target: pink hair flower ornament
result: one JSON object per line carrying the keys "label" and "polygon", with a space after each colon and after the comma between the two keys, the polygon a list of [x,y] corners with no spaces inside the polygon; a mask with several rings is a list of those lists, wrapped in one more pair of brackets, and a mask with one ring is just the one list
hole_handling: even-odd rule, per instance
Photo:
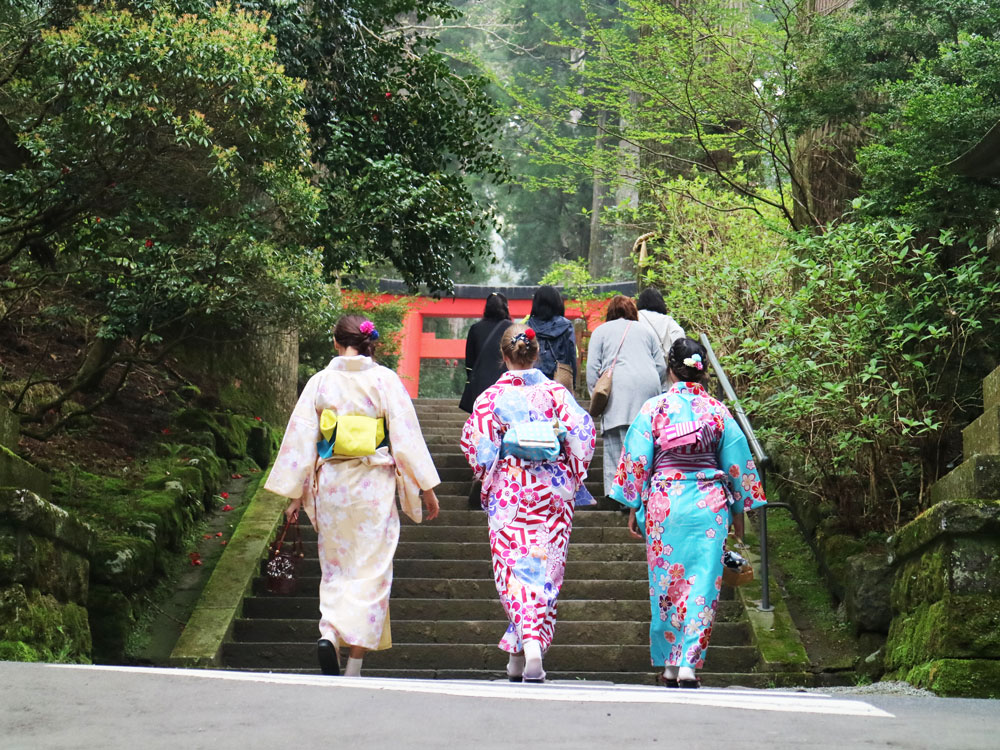
{"label": "pink hair flower ornament", "polygon": [[360,332],[375,341],[379,338],[379,334],[374,324],[369,320],[364,320],[359,327]]}
{"label": "pink hair flower ornament", "polygon": [[696,353],[691,356],[684,359],[683,364],[688,367],[692,367],[700,371],[704,368],[701,355]]}

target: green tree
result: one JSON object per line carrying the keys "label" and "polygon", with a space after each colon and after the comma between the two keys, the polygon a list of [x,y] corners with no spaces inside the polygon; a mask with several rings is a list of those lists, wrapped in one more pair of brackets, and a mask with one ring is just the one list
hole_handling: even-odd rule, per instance
{"label": "green tree", "polygon": [[120,364],[118,380],[102,397],[110,397],[136,363],[158,359],[205,326],[244,328],[248,320],[284,326],[301,317],[319,294],[320,257],[305,244],[319,208],[317,190],[311,186],[308,132],[299,103],[303,85],[286,76],[275,58],[275,48],[260,17],[222,5],[202,15],[175,15],[170,6],[152,4],[148,12],[135,13],[119,8],[81,9],[61,27],[44,28],[52,16],[21,16],[21,24],[2,27],[4,84],[0,92],[0,119],[8,129],[4,178],[0,186],[0,260],[8,270],[3,296],[7,318],[17,315],[19,301],[55,279],[66,279],[77,294],[99,305],[95,339],[77,372],[62,383],[62,394],[22,418],[36,422],[79,390],[96,387],[109,369]]}
{"label": "green tree", "polygon": [[[783,119],[798,133],[833,122],[835,129],[853,127],[860,133],[856,165],[865,215],[898,217],[931,237],[946,228],[983,238],[992,229],[1000,202],[1000,189],[995,184],[975,182],[949,169],[946,165],[978,141],[1000,118],[1000,43],[996,36],[996,20],[1000,15],[1000,3],[995,0],[905,0],[891,3],[883,0],[861,0],[849,10],[814,20],[783,109]],[[949,254],[961,253],[961,246],[950,249]]]}
{"label": "green tree", "polygon": [[453,282],[451,268],[456,261],[474,266],[486,256],[494,218],[489,206],[480,206],[470,191],[468,174],[503,180],[503,161],[493,142],[500,125],[483,76],[457,74],[437,48],[439,42],[429,21],[454,18],[456,12],[446,0],[337,0],[319,3],[289,3],[282,0],[245,0],[242,5],[268,12],[282,62],[290,74],[307,81],[304,97],[323,204],[315,237],[330,271],[357,271],[366,264],[392,265],[409,285],[425,284],[433,291],[450,291]]}

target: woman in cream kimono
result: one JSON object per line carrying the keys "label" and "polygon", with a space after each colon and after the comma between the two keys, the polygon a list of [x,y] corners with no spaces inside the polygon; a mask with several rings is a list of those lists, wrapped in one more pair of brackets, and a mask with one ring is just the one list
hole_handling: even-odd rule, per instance
{"label": "woman in cream kimono", "polygon": [[391,647],[388,614],[393,558],[401,529],[395,501],[398,480],[404,509],[416,522],[422,520],[418,491],[422,489],[427,521],[437,517],[439,505],[433,488],[441,482],[422,436],[413,405],[397,374],[371,360],[378,333],[371,322],[358,316],[343,317],[333,332],[338,355],[307,383],[292,414],[278,456],[264,487],[291,500],[285,514],[294,519],[303,508],[317,532],[321,570],[318,657],[323,674],[339,674],[339,646],[351,647],[345,676],[360,676],[361,661],[367,650]]}

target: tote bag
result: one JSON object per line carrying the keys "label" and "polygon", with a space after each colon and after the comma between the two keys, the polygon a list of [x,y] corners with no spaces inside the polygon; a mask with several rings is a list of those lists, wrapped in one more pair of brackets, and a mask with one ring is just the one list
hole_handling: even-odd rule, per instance
{"label": "tote bag", "polygon": [[619,345],[614,359],[611,365],[605,372],[601,374],[596,383],[591,395],[590,409],[589,410],[592,417],[596,418],[601,416],[607,407],[611,392],[613,372],[626,336],[633,322],[629,322],[626,327]]}

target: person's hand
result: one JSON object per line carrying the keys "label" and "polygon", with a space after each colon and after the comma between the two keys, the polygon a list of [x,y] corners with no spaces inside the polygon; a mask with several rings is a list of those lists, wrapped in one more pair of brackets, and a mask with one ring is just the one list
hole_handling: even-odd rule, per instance
{"label": "person's hand", "polygon": [[422,497],[425,508],[424,520],[429,521],[434,520],[438,515],[440,507],[439,502],[433,489],[423,490]]}
{"label": "person's hand", "polygon": [[636,509],[630,509],[628,524],[628,528],[631,535],[632,536],[637,539],[642,539],[644,538],[638,527],[636,513]]}
{"label": "person's hand", "polygon": [[302,502],[301,498],[297,498],[291,500],[285,511],[286,520],[287,520],[293,523],[297,521],[299,512],[301,508]]}
{"label": "person's hand", "polygon": [[745,530],[745,517],[743,511],[733,515],[733,520],[732,524],[733,528],[733,533],[736,538],[742,542]]}

